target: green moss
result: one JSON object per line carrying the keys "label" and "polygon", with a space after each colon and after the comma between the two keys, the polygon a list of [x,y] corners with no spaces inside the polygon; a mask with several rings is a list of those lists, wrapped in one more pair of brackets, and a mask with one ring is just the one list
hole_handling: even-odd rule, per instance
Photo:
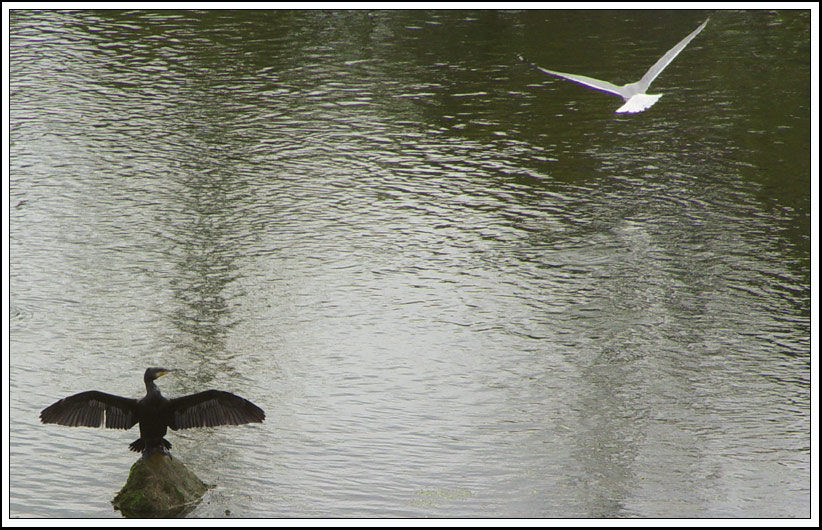
{"label": "green moss", "polygon": [[180,461],[161,454],[156,454],[146,461],[138,460],[131,468],[127,482],[112,501],[114,507],[127,517],[180,517],[191,511],[200,501],[209,487],[184,466]]}

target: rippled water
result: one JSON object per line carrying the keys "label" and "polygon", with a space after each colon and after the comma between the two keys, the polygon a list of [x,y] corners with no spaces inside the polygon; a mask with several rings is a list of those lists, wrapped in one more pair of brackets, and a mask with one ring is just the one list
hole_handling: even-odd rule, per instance
{"label": "rippled water", "polygon": [[108,502],[124,482],[135,456],[126,449],[137,433],[40,425],[38,411],[59,398],[88,388],[139,396],[145,366],[162,365],[186,371],[158,382],[167,396],[220,387],[253,400],[268,412],[265,424],[170,433],[175,455],[215,487],[192,517],[805,517],[810,512],[810,169],[809,15],[803,12],[712,12],[710,25],[654,84],[666,97],[640,116],[614,115],[619,99],[544,76],[514,59],[516,52],[544,65],[627,83],[709,14],[696,12],[422,11],[13,11],[11,17],[10,293],[11,395],[10,509],[13,517],[117,517]]}

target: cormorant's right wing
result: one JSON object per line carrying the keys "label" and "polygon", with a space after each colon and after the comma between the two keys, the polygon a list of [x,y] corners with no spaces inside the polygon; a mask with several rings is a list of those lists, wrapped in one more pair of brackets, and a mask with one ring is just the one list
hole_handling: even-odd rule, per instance
{"label": "cormorant's right wing", "polygon": [[210,427],[222,425],[237,425],[255,422],[262,422],[265,417],[264,411],[246,399],[224,391],[214,390],[210,390],[169,400],[168,408],[169,416],[169,427],[174,430],[198,427]]}

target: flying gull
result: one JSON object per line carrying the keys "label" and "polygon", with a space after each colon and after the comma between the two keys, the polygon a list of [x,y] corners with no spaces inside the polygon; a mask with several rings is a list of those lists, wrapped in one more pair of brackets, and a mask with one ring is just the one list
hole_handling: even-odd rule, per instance
{"label": "flying gull", "polygon": [[[549,70],[530,63],[542,72],[567,79],[596,89],[612,93],[621,96],[626,102],[614,112],[621,113],[636,113],[644,111],[654,105],[662,95],[647,94],[646,91],[656,78],[690,42],[706,27],[709,18],[699,26],[699,27],[673,47],[652,66],[639,81],[620,86],[604,81],[585,76],[565,73]],[[519,59],[527,63],[522,57],[518,55]]]}

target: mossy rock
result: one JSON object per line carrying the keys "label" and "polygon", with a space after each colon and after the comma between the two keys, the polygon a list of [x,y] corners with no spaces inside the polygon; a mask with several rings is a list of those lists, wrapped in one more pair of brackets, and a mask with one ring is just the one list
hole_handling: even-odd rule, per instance
{"label": "mossy rock", "polygon": [[146,460],[139,459],[131,468],[127,482],[112,501],[115,509],[120,511],[126,517],[148,518],[155,517],[182,517],[195,508],[209,487],[183,465],[180,461],[163,454],[155,454]]}

